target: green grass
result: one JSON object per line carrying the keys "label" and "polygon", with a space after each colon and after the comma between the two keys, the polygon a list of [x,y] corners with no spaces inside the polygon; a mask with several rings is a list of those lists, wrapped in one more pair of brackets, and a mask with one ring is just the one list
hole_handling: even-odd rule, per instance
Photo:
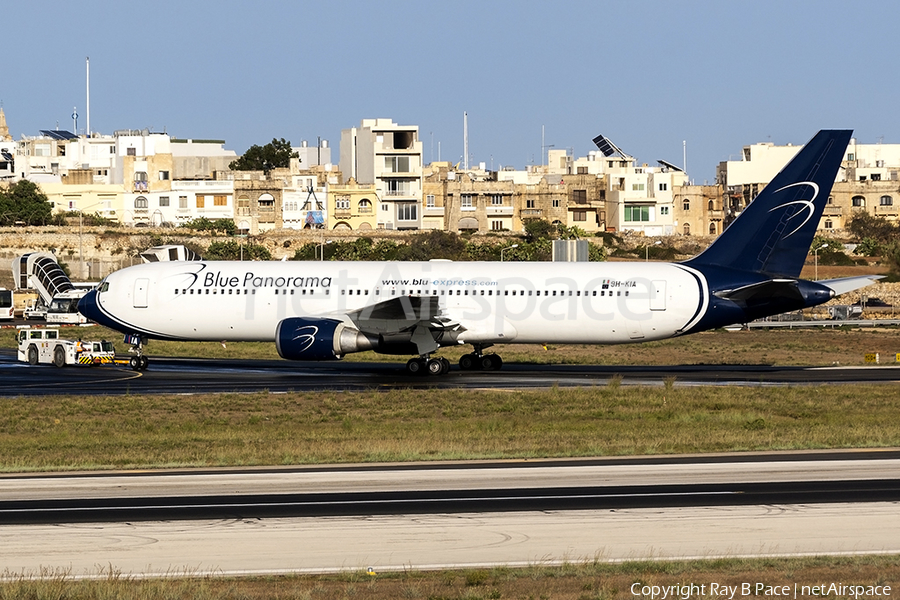
{"label": "green grass", "polygon": [[[361,598],[368,600],[408,599],[413,600],[468,600],[513,598],[559,600],[638,600],[646,597],[631,595],[632,584],[666,586],[691,584],[708,586],[712,583],[731,586],[761,582],[766,585],[811,586],[835,582],[847,585],[891,586],[891,598],[900,586],[900,562],[896,556],[854,556],[849,557],[772,558],[768,559],[727,559],[659,562],[637,561],[615,564],[605,563],[600,560],[551,566],[538,564],[525,568],[495,568],[482,570],[385,572],[372,576],[360,571],[321,576],[282,576],[234,578],[197,577],[138,580],[113,572],[98,580],[76,580],[64,572],[48,572],[35,579],[7,573],[8,582],[0,584],[0,600],[39,599],[92,600],[107,598],[122,600],[300,599]],[[750,598],[763,600],[771,597],[751,593]],[[707,593],[690,598],[715,598]],[[738,591],[735,600],[743,598]],[[809,600],[811,596],[797,596]]]}
{"label": "green grass", "polygon": [[192,466],[287,465],[322,463],[598,456],[706,452],[900,446],[900,421],[896,417],[898,385],[801,386],[769,388],[747,387],[682,387],[672,386],[644,387],[612,385],[593,388],[556,388],[523,392],[432,390],[399,390],[358,393],[320,392],[279,394],[156,395],[144,396],[8,398],[0,404],[0,469],[6,472]]}

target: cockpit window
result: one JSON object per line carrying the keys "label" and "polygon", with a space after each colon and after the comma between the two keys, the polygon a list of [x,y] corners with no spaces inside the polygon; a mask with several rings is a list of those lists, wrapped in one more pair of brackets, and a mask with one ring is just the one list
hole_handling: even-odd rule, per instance
{"label": "cockpit window", "polygon": [[109,283],[105,280],[100,283],[98,290],[98,293],[102,293],[108,291],[109,287]]}

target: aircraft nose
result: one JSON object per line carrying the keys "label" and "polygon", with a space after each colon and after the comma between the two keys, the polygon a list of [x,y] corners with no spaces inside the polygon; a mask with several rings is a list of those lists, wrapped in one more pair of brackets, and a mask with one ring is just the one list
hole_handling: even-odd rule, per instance
{"label": "aircraft nose", "polygon": [[88,319],[96,322],[100,322],[102,318],[97,305],[97,290],[91,290],[80,299],[77,306],[77,311]]}

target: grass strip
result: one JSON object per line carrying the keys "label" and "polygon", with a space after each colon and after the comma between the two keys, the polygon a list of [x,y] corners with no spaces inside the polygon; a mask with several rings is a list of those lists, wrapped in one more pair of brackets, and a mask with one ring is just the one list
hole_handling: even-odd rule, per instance
{"label": "grass strip", "polygon": [[[0,600],[30,598],[64,598],[68,600],[94,600],[99,598],[179,600],[236,599],[294,599],[307,600],[333,598],[452,600],[472,600],[508,598],[570,600],[649,599],[648,595],[634,595],[631,590],[636,583],[641,586],[704,586],[705,593],[681,594],[669,597],[678,600],[693,598],[727,598],[727,594],[710,594],[711,584],[733,587],[749,584],[754,593],[759,582],[767,587],[788,586],[791,592],[798,586],[798,598],[844,598],[843,594],[803,594],[803,586],[831,585],[891,586],[891,598],[900,587],[900,556],[849,556],[838,557],[777,558],[605,563],[601,559],[550,566],[537,564],[526,568],[498,568],[477,570],[388,572],[371,575],[361,571],[321,576],[281,576],[240,578],[190,577],[139,580],[111,571],[99,580],[76,580],[65,572],[46,572],[38,574],[5,574],[6,583],[0,583]],[[742,596],[739,590],[732,600],[764,600],[777,597],[765,592],[765,586],[758,595]]]}
{"label": "grass strip", "polygon": [[662,387],[618,386],[614,377],[608,386],[521,391],[392,390],[354,393],[332,392],[76,397],[5,398],[0,405],[0,470],[7,472],[103,469],[315,464],[322,463],[602,456],[680,453],[900,446],[900,421],[896,417],[898,385],[861,385],[774,387],[680,387],[669,383]]}
{"label": "grass strip", "polygon": [[[506,363],[537,364],[659,365],[724,364],[799,366],[864,365],[866,354],[878,353],[882,364],[897,364],[896,358],[900,350],[900,327],[861,328],[845,325],[833,328],[785,329],[757,329],[733,332],[718,330],[654,342],[610,346],[582,345],[503,345],[490,349],[501,354]],[[236,342],[223,345],[218,342],[175,342],[151,340],[145,348],[149,356],[223,359],[279,359],[273,342]],[[118,353],[127,355],[128,346],[123,343],[121,334],[101,327],[61,328],[61,336],[70,339],[106,339],[114,342]],[[345,360],[354,361],[406,362],[409,356],[394,356],[366,352],[347,356]],[[471,351],[471,345],[441,349],[440,353],[455,363],[462,354]],[[0,334],[0,348],[15,349],[15,329],[1,329]],[[300,368],[315,368],[315,365],[305,365]]]}

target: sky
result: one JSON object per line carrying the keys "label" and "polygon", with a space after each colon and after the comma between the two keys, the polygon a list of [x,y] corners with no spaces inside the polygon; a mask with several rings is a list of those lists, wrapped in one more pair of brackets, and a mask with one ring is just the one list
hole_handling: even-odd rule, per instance
{"label": "sky", "polygon": [[388,118],[401,125],[418,125],[425,162],[463,160],[463,114],[468,113],[469,162],[497,169],[543,163],[549,147],[566,149],[579,158],[595,148],[590,140],[601,133],[641,163],[656,165],[659,158],[683,167],[695,183],[713,183],[718,162],[739,159],[743,146],[759,142],[803,144],[822,128],[852,128],[859,143],[900,143],[900,79],[894,70],[900,51],[900,4],[894,0],[839,2],[834,0],[654,1],[637,2],[542,0],[424,2],[353,0],[306,1],[156,0],[151,3],[46,0],[38,2],[3,2],[0,10],[6,59],[0,69],[0,98],[12,136],[36,136],[41,129],[73,129],[72,110],[77,109],[79,134],[87,127],[85,57],[90,57],[90,126],[97,133],[146,128],[180,138],[219,139],[238,154],[279,137],[292,142],[328,140],[336,163],[341,132],[367,118]]}

